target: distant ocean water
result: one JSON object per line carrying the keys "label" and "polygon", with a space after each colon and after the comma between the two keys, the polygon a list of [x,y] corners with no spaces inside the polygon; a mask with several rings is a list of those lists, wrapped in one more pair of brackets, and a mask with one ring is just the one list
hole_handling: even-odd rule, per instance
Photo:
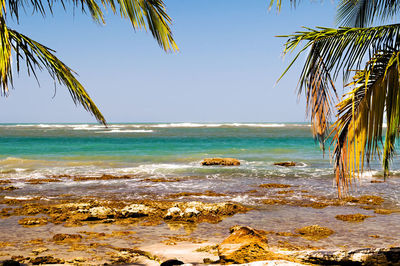
{"label": "distant ocean water", "polygon": [[[389,226],[396,232],[400,232],[399,214],[383,215],[370,219],[361,226],[352,226],[350,231],[334,218],[336,214],[349,213],[348,209],[339,207],[335,209],[328,207],[322,210],[310,208],[297,208],[290,206],[270,206],[260,203],[272,195],[269,190],[260,190],[259,185],[267,183],[290,184],[295,191],[285,194],[286,198],[302,199],[308,193],[318,196],[336,198],[337,190],[333,180],[333,172],[328,151],[323,155],[318,143],[313,140],[310,125],[303,123],[146,123],[142,124],[111,124],[108,128],[95,124],[0,124],[0,179],[12,180],[12,185],[19,189],[0,192],[3,197],[25,199],[38,196],[51,199],[60,195],[89,196],[124,199],[163,199],[172,193],[214,191],[224,196],[200,195],[195,200],[210,201],[231,201],[258,207],[258,210],[228,219],[213,229],[224,232],[225,228],[237,224],[244,224],[267,230],[288,230],[313,223],[323,224],[343,230],[343,234],[322,243],[328,245],[344,243],[355,246],[368,242],[376,246],[386,245],[390,241],[386,238],[372,239],[362,231],[367,229],[378,234],[384,234],[385,229],[382,224]],[[384,183],[370,183],[382,175],[379,162],[373,162],[370,169],[366,169],[361,179],[355,181],[351,193],[355,195],[367,194],[382,196],[385,200],[385,208],[400,209],[400,161],[396,156],[392,169],[393,177]],[[202,159],[213,157],[232,157],[240,160],[241,165],[233,167],[201,166]],[[129,179],[73,181],[71,177],[82,176],[96,177],[104,174],[117,176],[130,175]],[[27,180],[48,178],[58,176],[63,181],[31,185]],[[280,167],[273,164],[280,161],[293,161],[298,164],[294,167]],[[178,182],[152,182],[158,178],[178,180]],[[204,230],[198,230],[199,235],[210,229],[204,225]],[[374,211],[362,210],[369,215]]]}

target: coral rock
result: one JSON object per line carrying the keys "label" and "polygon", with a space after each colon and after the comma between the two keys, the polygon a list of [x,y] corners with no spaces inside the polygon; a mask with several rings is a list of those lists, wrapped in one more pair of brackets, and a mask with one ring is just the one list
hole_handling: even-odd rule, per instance
{"label": "coral rock", "polygon": [[142,204],[132,204],[128,206],[127,206],[121,210],[121,216],[124,217],[134,217],[132,218],[139,217],[147,216],[156,210],[154,210],[154,209]]}
{"label": "coral rock", "polygon": [[165,219],[169,219],[178,218],[182,217],[184,214],[180,208],[176,207],[171,207],[173,208],[169,208],[166,215],[164,217]]}
{"label": "coral rock", "polygon": [[90,216],[86,219],[92,220],[94,219],[97,220],[101,220],[109,218],[114,217],[115,213],[111,208],[105,207],[92,207],[94,208],[90,208],[88,212]]}
{"label": "coral rock", "polygon": [[200,214],[200,210],[199,212],[196,208],[186,208],[184,212],[184,216],[187,217],[191,217],[198,216]]}

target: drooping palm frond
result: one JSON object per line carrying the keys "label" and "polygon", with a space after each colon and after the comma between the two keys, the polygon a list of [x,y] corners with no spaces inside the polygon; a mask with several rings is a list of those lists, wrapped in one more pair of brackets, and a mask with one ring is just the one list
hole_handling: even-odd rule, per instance
{"label": "drooping palm frond", "polygon": [[[304,79],[300,83],[299,94],[301,94],[303,89],[305,90],[307,107],[307,113],[311,118],[312,131],[315,139],[317,139],[321,144],[323,151],[325,142],[329,129],[333,105],[337,97],[336,89],[324,62],[318,51],[320,47],[318,43],[315,43],[311,48],[307,62],[307,74],[304,75]],[[331,96],[336,96],[335,98]]]}
{"label": "drooping palm frond", "polygon": [[307,106],[312,122],[314,135],[322,144],[328,134],[328,127],[333,108],[332,103],[334,103],[332,95],[336,94],[334,82],[342,70],[345,81],[349,77],[350,73],[349,69],[360,69],[365,57],[378,51],[387,49],[387,47],[395,47],[399,42],[400,24],[390,25],[367,28],[356,28],[342,27],[338,29],[322,28],[312,29],[306,28],[306,31],[297,32],[293,35],[279,36],[289,38],[285,45],[284,54],[294,51],[301,43],[305,42],[304,46],[300,50],[284,72],[280,78],[284,76],[301,54],[308,50],[308,55],[300,75],[299,84],[299,93],[305,91],[307,98]]}
{"label": "drooping palm frond", "polygon": [[338,118],[333,127],[333,141],[335,145],[334,154],[336,180],[340,193],[340,188],[346,191],[351,182],[352,178],[362,173],[365,162],[368,164],[374,157],[381,154],[381,147],[384,118],[386,109],[387,124],[387,128],[384,147],[383,148],[383,164],[385,175],[389,172],[389,162],[394,152],[395,139],[398,137],[400,126],[399,120],[400,116],[400,91],[399,80],[400,76],[399,51],[388,48],[387,50],[377,52],[367,64],[364,70],[357,71],[353,81],[346,86],[354,86],[353,90],[347,94],[345,99],[338,104]]}
{"label": "drooping palm frond", "polygon": [[18,21],[21,9],[25,11],[31,8],[33,13],[40,13],[43,17],[48,13],[52,13],[53,9],[56,4],[62,5],[65,10],[69,4],[74,8],[81,8],[82,12],[86,13],[88,11],[96,22],[104,23],[104,15],[101,6],[105,9],[110,7],[115,14],[118,13],[124,18],[129,19],[134,29],[149,29],[152,34],[159,44],[165,51],[178,50],[170,29],[171,19],[166,13],[165,6],[162,0],[49,0],[45,1],[37,0],[1,0],[0,15],[0,73],[1,95],[7,95],[9,85],[12,85],[11,56],[11,51],[14,50],[16,54],[17,71],[21,71],[19,67],[22,60],[25,61],[28,74],[33,74],[36,78],[36,71],[46,69],[50,75],[54,80],[67,87],[75,104],[80,104],[88,111],[93,114],[100,123],[106,124],[105,119],[84,88],[76,78],[73,71],[54,55],[54,51],[22,34],[10,29],[6,25],[6,15],[16,19]]}
{"label": "drooping palm frond", "polygon": [[342,26],[361,27],[366,27],[372,25],[372,23],[378,20],[383,21],[393,18],[399,13],[400,9],[400,2],[396,0],[343,0],[340,1],[336,18],[338,24]]}
{"label": "drooping palm frond", "polygon": [[[71,96],[75,104],[80,104],[88,111],[95,116],[98,121],[103,124],[107,124],[103,116],[82,85],[76,78],[73,71],[55,56],[52,50],[24,35],[12,29],[8,29],[9,38],[9,42],[16,54],[17,71],[20,71],[20,64],[23,59],[25,61],[28,72],[36,76],[36,71],[39,70],[46,69],[52,78],[68,88]],[[12,81],[12,76],[10,72],[7,76],[7,82],[3,81],[3,85],[7,86],[8,81]]]}
{"label": "drooping palm frond", "polygon": [[114,14],[118,13],[124,18],[129,19],[134,29],[142,29],[149,30],[162,48],[166,51],[177,51],[178,47],[174,40],[170,26],[172,21],[166,12],[165,6],[163,0],[49,0],[45,1],[37,0],[8,0],[8,5],[10,16],[19,20],[20,10],[27,10],[29,7],[34,13],[38,13],[44,16],[48,13],[52,13],[55,5],[62,5],[65,10],[69,4],[76,8],[80,8],[83,13],[89,12],[94,21],[100,23],[105,23],[104,18],[104,14],[101,8],[102,5],[105,9],[111,8]]}

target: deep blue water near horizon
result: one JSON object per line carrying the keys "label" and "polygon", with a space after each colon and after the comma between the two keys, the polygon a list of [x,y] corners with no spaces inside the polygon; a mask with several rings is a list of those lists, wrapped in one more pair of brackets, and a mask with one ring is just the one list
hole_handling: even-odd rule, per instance
{"label": "deep blue water near horizon", "polygon": [[[312,137],[310,126],[304,123],[138,123],[134,124],[111,124],[108,128],[95,124],[0,124],[0,179],[9,179],[17,189],[12,191],[0,191],[0,197],[27,199],[31,197],[56,198],[60,195],[71,195],[78,198],[90,196],[122,200],[141,199],[165,199],[168,195],[181,192],[196,192],[213,191],[224,194],[224,196],[201,195],[193,199],[212,202],[231,201],[258,207],[256,211],[233,216],[211,229],[225,234],[230,226],[237,224],[246,224],[260,229],[281,231],[312,224],[322,224],[341,232],[321,243],[328,246],[348,244],[357,247],[366,243],[376,246],[392,244],[400,232],[400,214],[374,216],[361,225],[345,225],[334,218],[336,214],[348,213],[349,209],[342,207],[320,209],[262,205],[261,201],[277,196],[276,191],[260,190],[259,184],[279,183],[292,185],[294,192],[285,194],[286,198],[302,199],[309,195],[336,198],[337,194],[328,149],[324,155]],[[392,164],[393,176],[384,183],[371,183],[372,180],[381,179],[382,173],[379,162],[373,162],[371,166],[355,184],[351,191],[353,195],[376,195],[385,198],[385,208],[400,209],[400,161],[396,156]],[[201,160],[212,157],[232,157],[240,160],[241,165],[233,167],[201,166]],[[120,176],[129,175],[129,179],[75,181],[70,177],[83,176],[100,176],[104,174]],[[27,180],[48,178],[57,177],[62,181],[31,185]],[[294,167],[280,167],[273,164],[280,161],[293,161],[298,164]],[[210,231],[209,225],[200,225],[196,232],[200,235]],[[387,237],[369,238],[365,230]],[[373,216],[373,210],[361,210],[365,214]],[[161,178],[175,182],[152,182]],[[8,232],[0,230],[0,235]],[[390,233],[385,227],[391,228]]]}

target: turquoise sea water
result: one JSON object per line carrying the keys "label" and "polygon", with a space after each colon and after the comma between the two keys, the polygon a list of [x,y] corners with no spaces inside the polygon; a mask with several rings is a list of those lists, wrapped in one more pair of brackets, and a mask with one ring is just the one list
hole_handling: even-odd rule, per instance
{"label": "turquoise sea water", "polygon": [[[318,143],[313,140],[309,124],[301,123],[150,123],[146,124],[111,124],[108,128],[94,124],[4,124],[0,126],[0,175],[16,179],[41,178],[56,175],[68,175],[99,176],[103,174],[122,175],[134,175],[138,178],[184,178],[188,181],[175,184],[151,184],[147,189],[139,188],[135,182],[124,180],[116,182],[115,186],[108,188],[109,193],[117,191],[128,197],[134,197],[135,193],[143,194],[147,191],[154,192],[163,187],[162,193],[167,193],[191,190],[200,191],[207,189],[225,192],[240,193],[252,185],[268,182],[294,182],[306,187],[310,186],[317,191],[322,189],[323,193],[332,195],[336,194],[328,150],[324,157]],[[204,167],[200,165],[202,159],[211,157],[232,157],[241,160],[241,167]],[[358,190],[368,189],[370,181],[380,174],[379,164],[373,164],[371,170],[367,171],[359,183]],[[276,166],[272,164],[279,161],[294,161],[298,163],[296,167],[289,168]],[[30,187],[21,181],[21,194],[35,193],[36,187]],[[63,190],[64,184],[48,184],[56,191]],[[398,161],[394,160],[393,174],[398,176]],[[389,187],[386,192],[395,200],[394,192]],[[103,194],[100,188],[96,193]],[[389,182],[398,182],[396,178]]]}
{"label": "turquoise sea water", "polygon": [[[363,210],[344,207],[318,209],[276,205],[264,205],[261,201],[275,197],[279,191],[259,188],[259,184],[272,183],[290,184],[294,190],[284,197],[301,200],[319,197],[337,198],[337,193],[328,149],[324,157],[318,143],[314,142],[309,124],[293,123],[152,123],[148,124],[111,124],[108,128],[93,124],[0,124],[0,179],[9,179],[17,189],[12,191],[0,191],[0,197],[26,199],[39,196],[44,199],[68,194],[77,197],[97,196],[102,198],[135,199],[165,199],[168,195],[181,192],[204,192],[208,190],[223,194],[222,196],[202,195],[194,196],[189,199],[214,202],[231,201],[257,207],[256,210],[226,219],[211,230],[225,234],[230,226],[237,224],[249,225],[260,229],[282,231],[317,223],[333,228],[340,233],[320,243],[328,247],[347,244],[351,246],[384,246],[395,242],[400,231],[400,213],[376,216],[372,210]],[[359,180],[355,180],[351,192],[355,196],[364,194],[382,196],[385,200],[384,208],[400,209],[400,160],[396,157],[393,163],[393,176],[384,183],[371,183],[372,180],[381,179],[380,163],[374,162]],[[374,217],[360,224],[345,225],[334,218],[336,214],[361,212]],[[213,157],[232,157],[240,160],[241,165],[233,167],[201,166],[202,159]],[[73,176],[98,177],[104,174],[119,176],[130,175],[129,179],[73,181]],[[62,182],[30,184],[28,180],[58,177]],[[273,165],[280,161],[294,161],[298,165],[288,168]],[[200,225],[195,233],[202,235],[211,229],[208,225]],[[167,179],[175,182],[153,182],[154,179]],[[380,238],[368,237],[373,233],[385,236]]]}

